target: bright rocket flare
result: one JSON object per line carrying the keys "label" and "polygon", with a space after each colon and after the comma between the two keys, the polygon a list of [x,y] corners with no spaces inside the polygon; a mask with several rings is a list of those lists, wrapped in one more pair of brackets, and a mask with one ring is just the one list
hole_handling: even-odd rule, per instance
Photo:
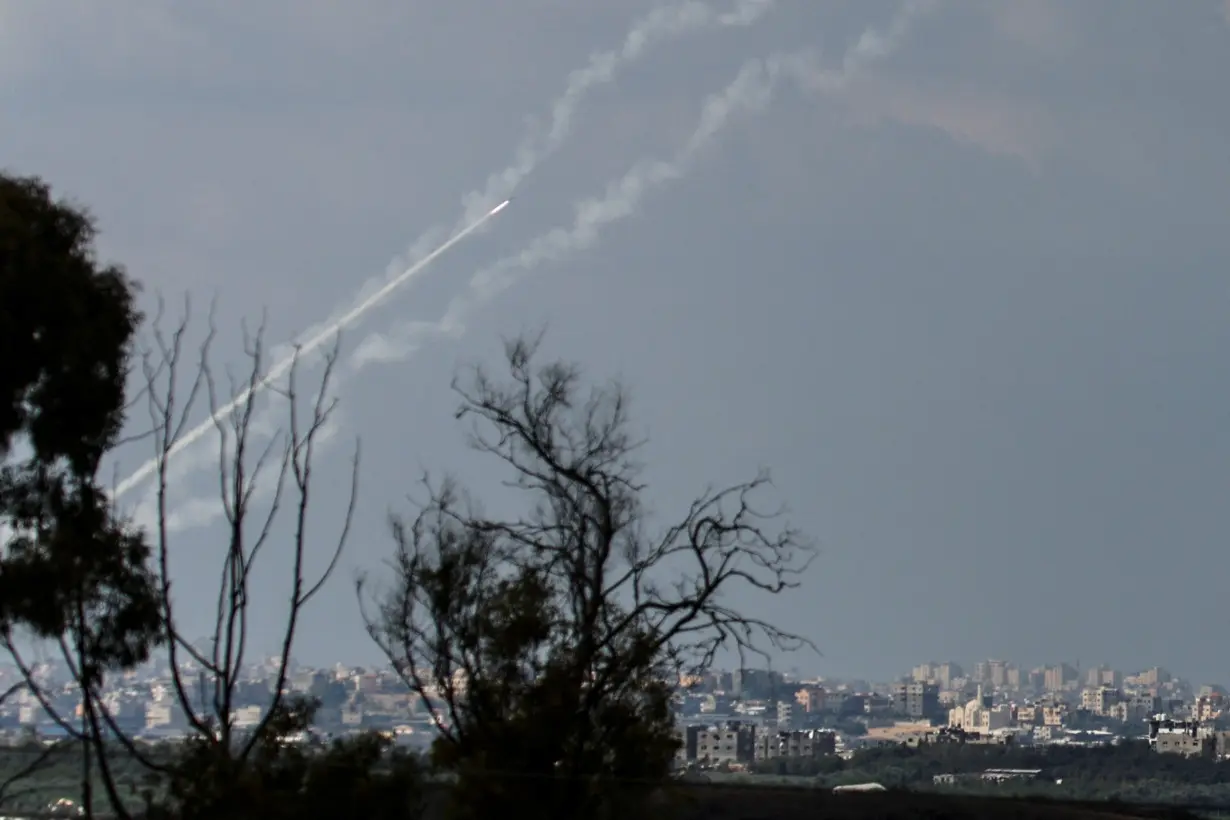
{"label": "bright rocket flare", "polygon": [[[295,352],[277,364],[258,382],[239,393],[236,397],[213,413],[210,418],[190,430],[174,443],[164,455],[168,462],[184,449],[203,437],[223,419],[278,378],[286,374],[299,358],[313,351],[341,330],[354,323],[389,296],[396,289],[428,266],[435,260],[510,204],[511,200],[505,200],[485,215],[456,234],[409,268],[387,283],[379,290],[328,327],[297,347]],[[161,459],[155,457],[144,464],[116,487],[114,495],[117,499],[152,475],[158,468]]]}

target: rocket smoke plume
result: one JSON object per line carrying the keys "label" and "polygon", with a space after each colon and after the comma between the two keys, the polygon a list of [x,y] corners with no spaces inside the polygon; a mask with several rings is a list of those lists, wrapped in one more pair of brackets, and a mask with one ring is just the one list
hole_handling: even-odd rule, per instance
{"label": "rocket smoke plume", "polygon": [[[491,175],[483,189],[463,196],[463,213],[453,233],[461,233],[498,203],[508,198],[514,190],[541,162],[561,147],[569,135],[575,113],[588,92],[615,79],[619,70],[637,60],[651,47],[709,26],[736,27],[751,25],[771,10],[776,0],[738,0],[730,10],[718,11],[698,0],[686,0],[680,3],[655,9],[634,22],[619,49],[591,54],[586,66],[569,74],[565,90],[552,102],[550,124],[541,140],[532,134],[523,139],[510,166]],[[360,289],[350,308],[335,311],[328,319],[303,333],[297,345],[286,345],[273,351],[273,358],[280,363],[253,390],[263,390],[286,373],[297,355],[303,361],[341,326],[353,322],[370,308],[372,298],[381,299],[394,287],[401,286],[426,267],[421,256],[441,241],[442,230],[434,227],[413,243],[404,258],[392,261],[384,276],[367,281]],[[145,463],[117,486],[117,498],[152,476],[158,465],[156,461]],[[176,456],[209,433],[212,426],[203,425],[189,432],[171,451]],[[239,397],[228,407],[231,411],[250,398],[250,392]]]}
{"label": "rocket smoke plume", "polygon": [[[524,251],[496,263],[473,277],[468,292],[456,298],[442,319],[436,322],[421,322],[399,328],[400,336],[372,335],[357,349],[351,361],[351,377],[371,362],[405,359],[425,337],[462,333],[468,312],[512,284],[522,275],[543,262],[561,259],[596,242],[603,227],[633,213],[647,192],[686,173],[702,152],[737,113],[759,109],[770,101],[776,85],[784,78],[792,79],[805,89],[838,94],[868,65],[893,53],[920,14],[933,8],[936,0],[910,0],[884,30],[869,29],[845,52],[839,70],[822,70],[807,53],[749,61],[725,90],[707,99],[695,131],[672,160],[638,163],[622,178],[608,186],[605,196],[579,203],[572,227],[556,229],[532,242]],[[198,499],[176,504],[175,527],[203,526],[216,518],[221,509],[216,499]]]}
{"label": "rocket smoke plume", "polygon": [[[739,0],[726,11],[719,11],[701,0],[685,0],[679,3],[654,9],[633,22],[619,48],[591,54],[586,65],[568,75],[565,88],[551,104],[549,123],[544,131],[531,130],[515,149],[513,163],[489,176],[483,188],[464,195],[461,202],[463,211],[453,231],[459,230],[498,202],[511,197],[518,185],[567,141],[577,112],[585,97],[596,88],[615,80],[620,70],[644,56],[650,48],[710,27],[733,28],[751,26],[772,10],[777,0]],[[392,278],[438,242],[445,230],[438,225],[413,242],[405,257],[393,261],[384,277],[370,279],[360,290],[357,302]]]}
{"label": "rocket smoke plume", "polygon": [[[685,0],[679,3],[654,9],[633,22],[619,48],[591,54],[585,66],[569,74],[565,88],[551,104],[549,124],[543,133],[533,131],[524,138],[516,150],[511,164],[489,176],[484,187],[462,196],[462,212],[454,231],[471,222],[496,203],[510,197],[521,182],[565,143],[571,132],[574,117],[586,95],[597,87],[612,82],[621,70],[643,56],[650,48],[709,27],[734,28],[752,25],[772,9],[777,0],[739,0],[727,11],[718,11],[700,0]],[[445,230],[436,226],[414,242],[404,259],[394,260],[385,275],[368,281],[360,290],[357,302],[392,278],[438,242]]]}
{"label": "rocket smoke plume", "polygon": [[465,212],[461,220],[465,223],[494,203],[510,196],[520,182],[543,160],[560,148],[570,133],[573,117],[584,96],[595,87],[612,81],[619,69],[635,61],[650,47],[708,26],[731,27],[747,26],[757,21],[772,8],[775,0],[740,0],[731,11],[718,12],[698,0],[689,0],[680,4],[655,9],[632,24],[621,48],[591,55],[587,65],[569,75],[565,91],[552,103],[550,125],[540,143],[530,135],[517,150],[515,162],[507,168],[490,176],[484,189],[467,195],[463,200]]}
{"label": "rocket smoke plume", "polygon": [[702,151],[738,112],[757,110],[769,102],[779,80],[787,76],[808,91],[839,93],[869,65],[894,53],[918,17],[936,8],[936,0],[908,0],[884,30],[869,29],[845,52],[839,70],[821,70],[808,52],[749,61],[725,90],[711,97],[705,105],[695,131],[671,161],[640,162],[619,179],[608,185],[605,195],[578,203],[571,226],[556,228],[534,240],[519,253],[506,257],[474,275],[467,292],[455,298],[440,321],[402,324],[389,334],[372,334],[361,343],[351,358],[351,368],[358,370],[370,363],[402,360],[413,353],[426,336],[456,336],[464,331],[464,321],[469,311],[506,289],[524,274],[546,262],[555,262],[595,244],[603,227],[633,214],[647,193],[686,174]]}
{"label": "rocket smoke plume", "polygon": [[[209,418],[186,433],[170,447],[164,457],[169,460],[215,429],[218,421],[226,418],[237,409],[242,408],[255,393],[266,388],[291,370],[302,355],[308,355],[355,322],[389,296],[396,287],[428,265],[482,225],[510,203],[506,200],[459,232],[402,274],[401,278],[395,279],[330,325],[307,340],[295,351],[281,360],[259,381],[238,393],[233,399],[215,411]],[[114,495],[117,499],[153,474],[162,461],[157,457],[148,461],[115,488]]]}

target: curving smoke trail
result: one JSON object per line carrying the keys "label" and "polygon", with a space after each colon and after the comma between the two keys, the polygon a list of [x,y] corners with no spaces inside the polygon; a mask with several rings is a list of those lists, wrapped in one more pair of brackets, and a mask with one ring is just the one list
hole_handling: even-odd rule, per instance
{"label": "curving smoke trail", "polygon": [[570,134],[573,118],[584,96],[595,87],[611,82],[619,70],[640,58],[649,47],[710,26],[737,27],[751,25],[771,10],[775,0],[740,0],[731,11],[721,12],[698,0],[689,0],[680,4],[654,9],[633,24],[621,48],[593,54],[585,67],[570,73],[565,91],[552,104],[550,126],[540,143],[531,136],[517,149],[515,162],[507,168],[490,176],[484,189],[463,197],[464,213],[460,221],[465,222],[494,203],[510,196],[520,182],[542,161],[561,147]]}
{"label": "curving smoke trail", "polygon": [[603,196],[582,201],[576,206],[572,225],[556,228],[531,241],[523,250],[498,261],[473,276],[466,292],[455,298],[439,321],[403,323],[386,334],[371,334],[356,349],[349,362],[354,371],[373,363],[399,361],[413,354],[427,337],[456,336],[464,332],[468,312],[515,283],[521,277],[544,263],[556,262],[594,245],[604,227],[632,214],[649,192],[686,174],[703,150],[737,113],[756,110],[768,103],[780,79],[789,77],[806,90],[830,93],[840,92],[869,65],[890,56],[899,46],[917,19],[938,7],[938,0],[908,0],[883,30],[868,28],[843,56],[839,70],[822,70],[808,52],[749,61],[726,89],[707,100],[694,133],[672,159],[638,163],[621,178],[609,184]]}
{"label": "curving smoke trail", "polygon": [[[463,195],[461,203],[463,211],[454,227],[454,231],[471,222],[496,203],[512,196],[518,185],[567,141],[577,112],[586,95],[596,88],[613,81],[621,70],[642,57],[650,48],[710,27],[735,28],[752,25],[773,9],[777,0],[738,0],[730,10],[720,12],[701,0],[685,0],[681,3],[656,8],[634,21],[619,48],[592,53],[585,66],[569,73],[565,88],[550,105],[550,119],[544,135],[531,130],[517,147],[512,164],[491,174],[482,188]],[[404,257],[394,260],[383,277],[374,277],[362,286],[356,301],[360,301],[369,293],[381,287],[438,242],[445,232],[443,227],[437,225],[415,241]]]}
{"label": "curving smoke trail", "polygon": [[[626,175],[608,186],[605,195],[578,203],[571,227],[554,229],[535,240],[521,252],[505,258],[474,275],[467,292],[455,299],[440,321],[409,323],[390,336],[373,334],[358,347],[350,362],[351,375],[373,362],[405,359],[429,336],[462,334],[468,312],[503,291],[542,263],[559,260],[595,244],[603,227],[633,213],[648,192],[685,174],[704,150],[736,114],[765,107],[782,79],[791,79],[807,90],[831,93],[841,92],[868,65],[895,52],[917,18],[938,6],[938,0],[908,0],[884,30],[868,29],[844,54],[839,71],[822,69],[809,51],[748,61],[730,85],[706,101],[695,131],[670,161],[639,162]],[[195,512],[192,516],[176,517],[175,524],[185,527],[200,526],[214,519],[221,508],[216,502],[196,500],[178,506]]]}
{"label": "curving smoke trail", "polygon": [[683,176],[701,151],[738,111],[761,108],[770,100],[777,77],[788,63],[807,59],[806,55],[749,60],[725,90],[706,100],[698,126],[685,145],[672,160],[641,162],[608,187],[604,196],[583,201],[577,205],[573,225],[556,228],[534,240],[520,253],[504,258],[474,275],[465,294],[454,299],[443,318],[436,322],[416,322],[401,326],[398,338],[376,334],[371,335],[360,344],[351,358],[352,367],[357,370],[371,362],[401,360],[415,350],[425,335],[436,334],[455,335],[464,331],[463,317],[474,306],[489,299],[516,281],[515,270],[530,270],[543,262],[554,261],[595,244],[603,226],[631,215],[648,191]]}
{"label": "curving smoke trail", "polygon": [[[453,228],[454,233],[476,219],[497,203],[511,197],[520,183],[564,145],[571,133],[575,116],[585,98],[591,91],[616,79],[620,71],[640,59],[652,48],[708,28],[737,28],[752,25],[772,10],[778,0],[737,0],[729,10],[720,11],[700,0],[685,0],[679,3],[654,9],[633,22],[619,48],[592,53],[584,66],[568,74],[564,89],[550,105],[549,121],[544,133],[533,130],[525,136],[514,152],[514,159],[508,166],[491,174],[482,188],[462,195],[462,212]],[[415,241],[404,256],[393,260],[383,276],[373,277],[360,288],[356,303],[391,280],[439,242],[446,232],[442,226],[436,226]],[[318,326],[323,327],[331,323],[332,317]]]}
{"label": "curving smoke trail", "polygon": [[[350,377],[372,362],[406,359],[427,337],[461,334],[467,312],[493,297],[543,262],[559,260],[596,242],[603,227],[632,213],[647,193],[687,172],[703,150],[737,114],[761,108],[768,103],[782,78],[791,79],[807,90],[831,93],[841,92],[868,64],[892,55],[919,16],[937,6],[936,0],[908,0],[884,30],[869,29],[845,52],[839,70],[823,70],[808,51],[747,62],[730,85],[706,101],[696,128],[688,140],[670,161],[641,162],[607,188],[606,195],[579,203],[571,227],[554,229],[530,243],[522,252],[499,261],[473,277],[467,292],[455,299],[443,317],[435,322],[418,322],[401,326],[396,333],[388,335],[373,334],[360,345],[350,361]],[[176,506],[186,514],[173,516],[172,524],[185,529],[214,521],[221,509],[216,499],[196,499]]]}
{"label": "curving smoke trail", "polygon": [[[215,454],[204,453],[192,463],[184,464],[184,453],[214,430],[215,420],[229,413],[285,375],[296,360],[303,362],[339,329],[355,322],[397,288],[405,285],[433,259],[485,217],[496,203],[507,199],[516,187],[543,161],[562,146],[571,132],[572,120],[587,92],[614,79],[620,69],[640,58],[651,47],[710,26],[737,27],[753,24],[771,9],[776,0],[738,0],[730,11],[717,11],[700,0],[687,0],[681,3],[655,9],[634,22],[620,48],[592,54],[586,66],[569,75],[565,89],[552,104],[550,124],[543,139],[527,136],[515,152],[514,163],[490,176],[484,188],[463,196],[463,213],[453,233],[453,239],[429,255],[422,256],[440,241],[441,229],[433,228],[413,243],[405,258],[394,260],[384,274],[365,283],[349,308],[335,311],[328,319],[305,332],[296,343],[274,349],[272,358],[279,363],[256,385],[238,396],[176,442],[166,457],[179,460],[176,471],[181,476],[212,462]],[[151,478],[158,470],[159,458],[154,458],[141,465],[115,488],[114,494],[117,499]]]}

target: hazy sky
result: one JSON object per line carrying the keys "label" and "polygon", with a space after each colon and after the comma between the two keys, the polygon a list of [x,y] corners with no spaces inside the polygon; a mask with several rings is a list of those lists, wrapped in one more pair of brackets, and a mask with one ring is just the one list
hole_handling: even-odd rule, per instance
{"label": "hazy sky", "polygon": [[[303,661],[370,660],[349,580],[390,553],[385,514],[402,509],[422,467],[475,474],[482,464],[465,452],[448,383],[458,362],[499,360],[499,337],[548,322],[547,352],[581,361],[595,377],[622,376],[634,389],[636,421],[648,434],[652,505],[666,516],[707,484],[740,480],[769,465],[797,520],[823,547],[804,590],[747,606],[813,638],[825,655],[784,661],[823,673],[887,677],[925,659],[1107,662],[1131,668],[1159,663],[1198,679],[1229,681],[1226,552],[1230,511],[1230,5],[1219,0],[948,0],[890,32],[898,4],[876,0],[783,0],[721,22],[736,0],[713,0],[713,15],[652,40],[580,98],[563,140],[517,187],[515,204],[349,331],[336,438],[321,457],[319,529],[336,523],[349,443],[363,442],[361,509],[345,568],[306,621],[298,655]],[[96,211],[105,249],[155,293],[217,300],[223,330],[268,309],[271,341],[284,341],[352,303],[359,291],[429,227],[453,228],[463,216],[463,197],[515,161],[528,127],[549,128],[552,103],[593,53],[623,47],[629,27],[653,6],[646,0],[421,0],[92,3],[63,0],[0,0],[0,166],[43,176]],[[183,520],[174,555],[184,606],[208,606],[219,524],[190,501],[212,489],[208,471],[182,477]],[[438,322],[458,296],[470,307],[409,355],[410,322]],[[474,274],[527,248],[544,262],[469,284]],[[843,55],[870,25],[886,31],[843,65]],[[793,54],[793,60],[757,63],[725,94],[747,59]],[[267,615],[284,592],[270,573]],[[238,345],[226,340],[218,353],[237,366]]]}

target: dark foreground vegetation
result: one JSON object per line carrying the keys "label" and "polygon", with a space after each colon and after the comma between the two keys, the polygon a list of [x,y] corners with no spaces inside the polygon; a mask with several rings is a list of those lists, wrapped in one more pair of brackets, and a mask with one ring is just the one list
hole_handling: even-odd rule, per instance
{"label": "dark foreground vegetation", "polygon": [[958,795],[894,790],[878,793],[834,794],[828,790],[755,786],[702,785],[680,790],[667,798],[669,809],[659,817],[681,820],[809,820],[813,818],[840,820],[940,818],[971,820],[982,818],[1014,818],[1018,820],[1111,820],[1115,818],[1171,818],[1179,820],[1198,817],[1183,808],[1145,806],[1094,801],[1066,801],[1035,798],[1015,798],[992,795]]}
{"label": "dark foreground vegetation", "polygon": [[941,820],[981,820],[985,818],[1003,818],[1007,820],[1113,820],[1117,818],[1153,818],[1157,820],[1193,820],[1205,816],[1180,807],[1121,804],[1098,801],[1070,801],[985,795],[969,795],[918,793],[902,790],[865,794],[834,794],[828,791],[760,786],[672,785],[661,790],[639,814],[646,820],[865,820]]}
{"label": "dark foreground vegetation", "polygon": [[[826,786],[811,782],[785,786],[765,782],[701,783],[670,780],[644,792],[640,784],[631,784],[640,802],[639,815],[650,820],[809,820],[813,818],[998,818],[1092,820],[1099,818],[1185,818],[1201,816],[1183,807],[1012,794],[1011,786],[986,786],[981,794],[896,789],[881,793],[835,794]],[[298,764],[271,766],[265,774],[279,769],[283,787],[268,783],[258,785],[255,776],[234,816],[302,818],[413,818],[417,820],[446,820],[456,814],[455,784],[439,781],[415,762],[403,758],[400,769],[387,758],[381,763],[359,757],[347,766],[335,754],[317,760],[312,771],[295,771]],[[80,763],[67,749],[31,781],[23,798],[12,802],[9,811],[39,810],[63,795],[75,795],[79,789]],[[117,750],[115,772],[121,791],[132,796],[131,809],[135,816],[144,813],[140,792],[148,785],[135,761],[125,761]],[[0,773],[9,773],[36,752],[32,749],[0,752]],[[174,758],[170,748],[154,752],[162,763]],[[290,784],[308,785],[301,796]],[[529,808],[520,814],[539,816]],[[155,810],[150,817],[166,816]],[[612,793],[622,788],[613,784]]]}
{"label": "dark foreground vegetation", "polygon": [[[439,736],[423,759],[400,752],[375,732],[327,743],[288,743],[311,728],[320,703],[287,687],[300,616],[329,581],[348,540],[358,489],[358,445],[347,481],[321,486],[315,464],[334,407],[328,388],[336,353],[268,363],[260,332],[242,337],[249,360],[245,378],[224,385],[211,368],[212,320],[195,343],[188,316],[167,328],[161,311],[148,323],[137,307],[137,285],[122,268],[96,259],[91,215],[36,179],[0,173],[0,646],[18,672],[0,696],[38,705],[64,738],[48,747],[31,738],[0,753],[0,815],[45,807],[51,799],[71,798],[86,816],[175,820],[296,820],[525,817],[558,820],[623,818],[1056,817],[1129,816],[1125,808],[1094,809],[913,794],[835,796],[821,789],[753,790],[682,783],[670,777],[677,746],[669,700],[678,675],[707,667],[718,653],[798,650],[809,642],[731,608],[728,601],[751,590],[775,596],[796,586],[814,553],[808,541],[779,516],[767,475],[704,492],[661,526],[647,517],[648,489],[640,478],[641,442],[629,420],[627,395],[619,384],[586,385],[578,367],[566,361],[539,363],[537,338],[509,341],[501,378],[477,366],[453,384],[469,442],[523,499],[521,512],[495,518],[451,476],[424,478],[412,513],[393,522],[390,557],[378,584],[357,584],[369,634],[410,692],[437,709]],[[217,604],[208,641],[188,642],[175,588],[170,462],[203,420],[227,446],[214,446],[223,525],[216,534]],[[247,624],[257,565],[270,553],[290,559],[274,685],[255,728],[237,727],[234,707],[251,654]],[[105,696],[117,677],[156,657],[169,669],[168,691],[188,739],[153,748],[126,734]],[[153,503],[153,523],[138,528],[117,501],[101,473],[118,448],[133,441],[148,447],[139,490]],[[71,674],[71,710],[34,667],[35,648],[53,654]],[[927,770],[925,764],[867,761],[890,784],[912,784]],[[272,436],[252,419],[272,408],[285,422]],[[332,504],[334,529],[323,533],[314,509]],[[321,375],[313,390],[304,391],[303,375],[314,367]],[[271,366],[281,373],[264,389]]]}
{"label": "dark foreground vegetation", "polygon": [[[984,793],[997,796],[1026,796],[1065,799],[1117,800],[1134,803],[1219,806],[1230,806],[1230,771],[1225,764],[1209,759],[1154,753],[1146,741],[1126,741],[1113,745],[1087,747],[1062,745],[1028,746],[961,744],[938,744],[915,747],[894,746],[871,748],[858,752],[849,760],[833,757],[810,760],[773,760],[755,767],[762,774],[809,778],[817,786],[829,787],[850,783],[877,782],[886,786],[916,790],[940,789],[946,792]],[[1037,780],[1019,780],[987,785],[972,777],[989,769],[1021,769],[1041,771]],[[936,786],[934,777],[947,774],[958,776],[955,783]]]}

